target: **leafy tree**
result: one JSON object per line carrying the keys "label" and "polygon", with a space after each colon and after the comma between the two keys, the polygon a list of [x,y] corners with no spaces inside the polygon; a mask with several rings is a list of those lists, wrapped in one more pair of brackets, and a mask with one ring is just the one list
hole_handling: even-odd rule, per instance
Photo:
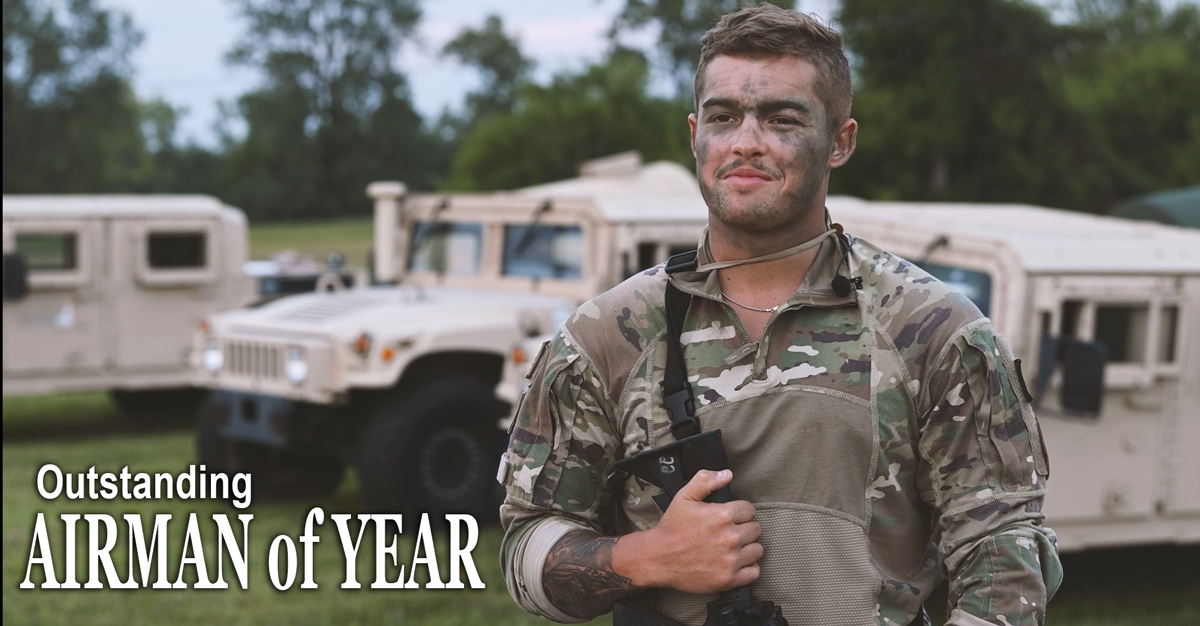
{"label": "leafy tree", "polygon": [[1145,0],[1083,0],[1076,5],[1077,24],[1082,33],[1080,45],[1065,66],[1065,91],[1069,104],[1085,123],[1095,154],[1089,167],[1096,172],[1085,201],[1099,210],[1125,197],[1151,191],[1200,184],[1200,71],[1196,70],[1200,53],[1200,7],[1181,3],[1174,11],[1165,12],[1158,2]]}
{"label": "leafy tree", "polygon": [[63,8],[33,0],[3,0],[3,189],[5,193],[47,193],[129,191],[141,187],[149,174],[146,149],[140,127],[140,110],[130,87],[131,67],[127,58],[141,40],[128,15],[99,8],[93,0],[72,0]]}
{"label": "leafy tree", "polygon": [[147,176],[135,191],[155,193],[195,193],[218,194],[217,178],[224,163],[224,155],[194,144],[180,145],[177,138],[178,120],[186,112],[161,99],[154,99],[139,104],[139,114],[149,160]]}
{"label": "leafy tree", "polygon": [[873,198],[956,200],[975,202],[1028,202],[1101,213],[1122,196],[1196,183],[1200,176],[1200,114],[1194,104],[1200,96],[1200,75],[1195,71],[1200,23],[1196,6],[1183,6],[1167,15],[1156,0],[1081,0],[1069,20],[1055,24],[1043,7],[1019,0],[913,0],[902,4],[878,0],[843,0],[840,19],[856,71],[855,118],[862,124],[857,154],[831,181],[835,191]]}
{"label": "leafy tree", "polygon": [[480,29],[465,28],[442,48],[443,56],[454,57],[464,64],[476,68],[484,80],[480,88],[466,96],[468,127],[475,121],[494,114],[511,112],[515,103],[518,89],[528,82],[534,62],[522,54],[518,42],[504,32],[502,18],[493,14],[486,18]]}
{"label": "leafy tree", "polygon": [[228,55],[228,62],[260,68],[267,79],[262,89],[242,96],[235,109],[249,127],[245,139],[230,146],[229,165],[221,181],[231,200],[260,217],[312,217],[366,212],[370,205],[363,192],[368,181],[382,178],[401,179],[418,188],[431,186],[445,159],[444,147],[421,129],[421,121],[412,108],[404,78],[394,69],[400,44],[411,35],[420,15],[415,0],[238,0],[239,12],[249,25],[246,33]]}
{"label": "leafy tree", "polygon": [[626,50],[617,50],[603,63],[592,66],[580,73],[561,73],[547,86],[529,85],[518,91],[514,112],[486,117],[465,137],[455,155],[447,188],[469,190],[505,189],[572,177],[581,161],[636,148],[648,160],[667,159],[693,165],[686,119],[690,105],[647,95],[648,67],[642,55]]}
{"label": "leafy tree", "polygon": [[833,178],[835,190],[872,198],[932,199],[984,202],[1021,201],[1073,207],[1088,185],[1086,173],[1074,171],[1089,147],[1086,132],[1064,102],[1056,60],[1069,52],[1070,28],[1055,26],[1044,8],[1017,0],[914,0],[902,4],[880,0],[843,0],[839,17],[856,73],[855,117],[861,124],[858,150],[848,165]]}
{"label": "leafy tree", "polygon": [[615,40],[622,34],[648,27],[658,27],[657,48],[663,60],[664,69],[676,80],[678,95],[682,98],[690,97],[695,69],[699,61],[701,36],[724,15],[740,8],[766,2],[787,8],[795,6],[795,0],[626,0],[625,5],[610,27],[609,36]]}

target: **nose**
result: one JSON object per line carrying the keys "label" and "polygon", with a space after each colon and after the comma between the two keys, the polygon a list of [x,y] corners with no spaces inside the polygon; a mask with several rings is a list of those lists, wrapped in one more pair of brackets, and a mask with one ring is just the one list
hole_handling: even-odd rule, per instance
{"label": "nose", "polygon": [[737,129],[733,138],[732,151],[739,156],[747,159],[764,155],[765,150],[758,120],[753,116],[747,115]]}

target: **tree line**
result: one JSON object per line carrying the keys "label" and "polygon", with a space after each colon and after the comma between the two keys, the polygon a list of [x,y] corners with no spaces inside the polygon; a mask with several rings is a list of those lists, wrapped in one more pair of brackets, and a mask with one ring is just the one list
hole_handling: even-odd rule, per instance
{"label": "tree line", "polygon": [[[413,40],[422,16],[418,0],[234,0],[244,30],[225,61],[259,70],[261,84],[224,106],[215,147],[181,142],[177,127],[182,111],[163,100],[140,101],[131,87],[134,70],[129,59],[143,38],[130,17],[89,0],[4,0],[3,193],[209,193],[243,209],[253,220],[316,219],[369,213],[364,187],[371,180],[402,180],[415,190],[485,190],[511,188],[572,176],[582,160],[636,148],[647,160],[668,159],[693,167],[685,119],[692,106],[691,80],[699,54],[699,37],[718,17],[749,0],[627,0],[609,28],[610,49],[599,61],[539,83],[532,78],[535,65],[497,15],[464,29],[439,52],[477,70],[482,80],[460,111],[422,120],[397,60],[401,44]],[[833,18],[846,39],[855,79],[854,116],[861,124],[858,152],[831,180],[831,191],[873,199],[1024,202],[1098,213],[1131,195],[1200,183],[1200,7],[1185,1],[1168,10],[1157,0],[1079,0],[1048,4],[1019,0],[842,0]],[[655,40],[649,47],[628,46],[630,35],[649,32]]]}

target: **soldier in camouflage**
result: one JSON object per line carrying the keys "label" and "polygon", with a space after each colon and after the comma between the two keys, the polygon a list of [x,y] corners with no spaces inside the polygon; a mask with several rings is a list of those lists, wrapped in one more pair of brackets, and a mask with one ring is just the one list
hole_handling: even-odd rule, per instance
{"label": "soldier in camouflage", "polygon": [[[695,271],[671,274],[654,267],[581,306],[537,356],[501,468],[508,495],[500,512],[505,534],[501,557],[510,593],[524,609],[556,621],[577,623],[607,612],[617,599],[638,594],[655,609],[684,624],[703,624],[706,604],[717,592],[752,583],[756,597],[777,603],[792,624],[904,625],[923,621],[923,603],[943,578],[949,581],[949,622],[956,626],[1041,624],[1062,576],[1053,535],[1040,513],[1049,471],[1043,443],[1011,350],[971,301],[904,260],[861,239],[830,237],[824,203],[829,170],[844,163],[853,151],[857,125],[849,116],[849,73],[838,34],[801,14],[765,5],[728,15],[705,36],[696,89],[697,113],[690,117],[698,177],[711,214]],[[674,440],[659,388],[666,361],[664,295],[667,280],[692,297],[680,339],[702,429],[722,429],[738,502],[705,504],[704,497],[732,480],[731,472],[700,472],[663,512],[652,499],[658,489],[611,470],[617,460]],[[831,286],[836,275],[862,277],[861,289],[835,291]],[[782,258],[772,253],[807,241],[820,243]]]}

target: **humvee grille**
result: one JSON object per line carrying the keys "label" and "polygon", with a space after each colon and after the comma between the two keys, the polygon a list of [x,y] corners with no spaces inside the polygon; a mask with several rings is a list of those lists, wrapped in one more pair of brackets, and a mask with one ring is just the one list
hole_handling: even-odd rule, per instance
{"label": "humvee grille", "polygon": [[224,369],[230,374],[260,379],[278,379],[282,378],[284,368],[282,351],[280,347],[271,345],[245,341],[229,341],[225,351]]}

